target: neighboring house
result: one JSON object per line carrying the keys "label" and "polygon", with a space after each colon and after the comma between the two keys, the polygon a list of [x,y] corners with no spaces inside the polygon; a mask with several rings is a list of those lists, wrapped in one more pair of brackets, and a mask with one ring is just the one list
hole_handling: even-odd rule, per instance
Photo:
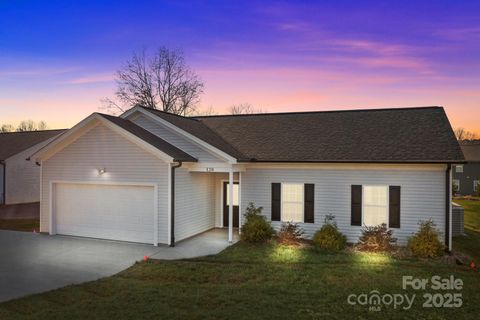
{"label": "neighboring house", "polygon": [[321,227],[327,214],[334,214],[339,228],[351,242],[357,241],[363,225],[388,224],[402,245],[417,228],[419,220],[433,219],[440,230],[447,245],[451,245],[451,164],[464,163],[463,156],[443,108],[435,107],[321,112],[306,112],[194,117],[184,117],[141,107],[134,107],[119,117],[94,113],[32,156],[42,167],[41,232],[169,245],[215,227],[228,227],[231,242],[234,228],[242,225],[242,214],[250,202],[263,208],[263,213],[278,229],[283,221],[298,222],[308,238]]}
{"label": "neighboring house", "polygon": [[453,183],[457,188],[457,194],[462,195],[479,195],[480,169],[480,143],[476,144],[462,144],[461,147],[467,163],[458,165],[455,166],[453,172]]}
{"label": "neighboring house", "polygon": [[11,132],[5,133],[0,133],[0,204],[11,204],[37,202],[40,200],[40,168],[35,163],[26,160],[30,155],[46,145],[46,144],[65,130],[43,130],[41,131]]}

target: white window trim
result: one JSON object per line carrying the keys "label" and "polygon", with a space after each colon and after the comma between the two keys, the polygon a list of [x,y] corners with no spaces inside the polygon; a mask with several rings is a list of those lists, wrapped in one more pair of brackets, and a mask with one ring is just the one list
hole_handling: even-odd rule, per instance
{"label": "white window trim", "polygon": [[283,206],[284,202],[283,197],[283,186],[284,184],[297,185],[302,185],[303,193],[302,202],[302,206],[301,221],[293,221],[294,224],[295,223],[304,223],[304,219],[305,201],[305,183],[295,182],[282,182],[281,184],[280,195],[281,195],[280,199],[281,203],[280,216],[280,221],[281,223],[286,222],[292,222],[291,220],[284,220],[283,217]]}
{"label": "white window trim", "polygon": [[[361,210],[362,216],[362,227],[365,226],[365,219],[364,214],[365,216],[365,209],[364,211],[365,205],[365,193],[364,188],[367,187],[385,187],[387,190],[386,217],[386,224],[388,229],[390,224],[389,221],[389,214],[390,200],[389,198],[390,194],[389,189],[390,185],[380,185],[368,184],[366,185],[362,185],[362,206]],[[381,206],[376,206],[379,207]]]}
{"label": "white window trim", "polygon": [[480,180],[473,180],[473,189],[475,193],[478,189],[479,184],[480,186]]}
{"label": "white window trim", "polygon": [[[464,171],[464,166],[462,165],[456,165],[455,168],[455,172],[458,173],[463,173]],[[461,168],[461,170],[457,170],[460,168]]]}

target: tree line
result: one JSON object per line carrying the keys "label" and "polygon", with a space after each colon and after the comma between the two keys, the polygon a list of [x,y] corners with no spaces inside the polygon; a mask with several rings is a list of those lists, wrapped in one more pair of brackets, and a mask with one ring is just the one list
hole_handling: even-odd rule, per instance
{"label": "tree line", "polygon": [[30,131],[47,130],[48,126],[46,122],[44,121],[35,122],[32,120],[22,120],[16,127],[11,124],[4,124],[0,125],[0,132],[21,132]]}

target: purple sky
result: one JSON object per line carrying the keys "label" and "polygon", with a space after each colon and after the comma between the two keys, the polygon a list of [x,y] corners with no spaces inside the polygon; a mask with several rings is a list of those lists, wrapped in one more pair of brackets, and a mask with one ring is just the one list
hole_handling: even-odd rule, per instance
{"label": "purple sky", "polygon": [[268,111],[322,110],[433,105],[445,105],[453,126],[480,132],[480,1],[390,1],[382,4],[378,1],[274,1],[270,2],[230,1],[138,1],[77,1],[4,1],[0,2],[0,123],[16,123],[23,119],[46,120],[52,128],[71,126],[99,108],[101,97],[112,96],[115,86],[113,80],[114,71],[136,50],[151,49],[161,45],[184,50],[188,62],[205,81],[206,89],[199,108],[211,107],[223,113],[230,105],[247,102]]}

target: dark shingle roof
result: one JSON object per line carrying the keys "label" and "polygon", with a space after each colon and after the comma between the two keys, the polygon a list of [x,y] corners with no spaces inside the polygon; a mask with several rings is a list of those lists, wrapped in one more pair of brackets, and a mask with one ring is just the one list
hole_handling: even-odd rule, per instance
{"label": "dark shingle roof", "polygon": [[149,108],[143,108],[146,110],[171,123],[181,129],[202,140],[233,157],[240,160],[249,160],[240,151],[226,141],[217,133],[212,130],[201,121],[194,118],[185,117]]}
{"label": "dark shingle roof", "polygon": [[141,139],[163,152],[174,158],[174,161],[196,162],[197,159],[188,154],[148,131],[128,120],[113,116],[99,113],[97,114],[120,127],[126,130]]}
{"label": "dark shingle roof", "polygon": [[277,162],[429,162],[436,163],[465,161],[463,155],[443,108],[439,107],[421,107],[415,108],[381,109],[341,111],[284,113],[248,115],[214,116],[197,117],[189,120],[179,117],[182,122],[196,123],[197,128],[201,128],[200,122],[209,128],[244,157],[254,161]]}
{"label": "dark shingle roof", "polygon": [[461,145],[461,148],[467,162],[480,162],[480,144],[471,144],[467,145]]}
{"label": "dark shingle roof", "polygon": [[23,151],[37,144],[63,133],[67,129],[62,129],[58,130],[48,130],[34,131],[16,132],[0,133],[0,160],[5,160],[10,157]]}

